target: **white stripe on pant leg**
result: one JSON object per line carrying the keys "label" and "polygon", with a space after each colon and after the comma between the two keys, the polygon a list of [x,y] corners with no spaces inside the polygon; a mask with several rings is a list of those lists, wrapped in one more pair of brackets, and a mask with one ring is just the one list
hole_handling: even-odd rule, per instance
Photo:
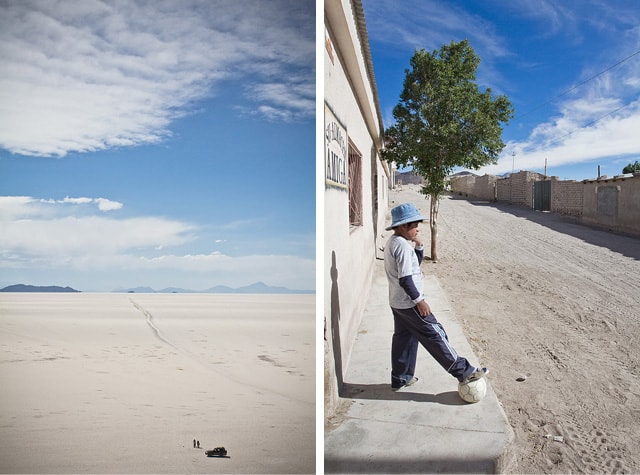
{"label": "white stripe on pant leg", "polygon": [[450,345],[445,333],[444,332],[441,327],[437,324],[433,324],[431,323],[432,328],[440,335],[442,340],[445,344],[451,355],[454,359],[454,361],[447,371],[449,371],[453,366],[457,360],[458,359],[458,355],[454,348]]}

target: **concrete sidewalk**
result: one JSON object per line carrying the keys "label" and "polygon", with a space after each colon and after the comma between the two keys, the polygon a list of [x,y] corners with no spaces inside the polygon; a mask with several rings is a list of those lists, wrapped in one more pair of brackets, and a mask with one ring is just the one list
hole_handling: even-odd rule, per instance
{"label": "concrete sidewalk", "polygon": [[[513,434],[503,410],[490,386],[487,396],[478,404],[466,404],[457,395],[457,381],[443,370],[422,346],[419,350],[416,374],[421,380],[416,384],[397,393],[390,390],[390,348],[393,331],[393,319],[388,303],[387,283],[382,260],[378,260],[368,301],[346,374],[341,398],[353,401],[337,426],[325,430],[324,473],[493,473],[508,470],[510,460],[509,447]],[[454,348],[473,364],[482,365],[472,351],[436,277],[425,274],[425,293],[436,318],[442,323]]]}

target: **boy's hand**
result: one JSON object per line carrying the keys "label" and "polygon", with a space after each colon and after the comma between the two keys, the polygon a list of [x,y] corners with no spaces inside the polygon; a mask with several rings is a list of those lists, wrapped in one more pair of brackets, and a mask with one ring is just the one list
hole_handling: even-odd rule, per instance
{"label": "boy's hand", "polygon": [[421,316],[425,317],[431,314],[431,310],[430,307],[425,300],[420,300],[416,305],[418,311]]}

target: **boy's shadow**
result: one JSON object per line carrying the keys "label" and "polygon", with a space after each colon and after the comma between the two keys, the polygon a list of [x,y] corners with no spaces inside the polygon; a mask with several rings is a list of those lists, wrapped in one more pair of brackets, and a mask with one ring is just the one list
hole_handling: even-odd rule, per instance
{"label": "boy's shadow", "polygon": [[341,397],[354,399],[377,400],[390,400],[405,401],[428,402],[451,406],[468,405],[460,397],[457,391],[449,391],[438,394],[430,394],[414,392],[409,388],[396,392],[392,391],[389,384],[355,384],[345,382],[340,393]]}

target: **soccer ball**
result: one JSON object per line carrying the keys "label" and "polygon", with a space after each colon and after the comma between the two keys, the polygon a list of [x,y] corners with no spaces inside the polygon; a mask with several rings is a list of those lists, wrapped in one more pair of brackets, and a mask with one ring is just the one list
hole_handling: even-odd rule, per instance
{"label": "soccer ball", "polygon": [[487,383],[485,377],[481,377],[470,381],[460,382],[458,386],[458,392],[461,398],[465,401],[469,403],[474,403],[478,402],[484,398],[486,394],[487,390]]}

